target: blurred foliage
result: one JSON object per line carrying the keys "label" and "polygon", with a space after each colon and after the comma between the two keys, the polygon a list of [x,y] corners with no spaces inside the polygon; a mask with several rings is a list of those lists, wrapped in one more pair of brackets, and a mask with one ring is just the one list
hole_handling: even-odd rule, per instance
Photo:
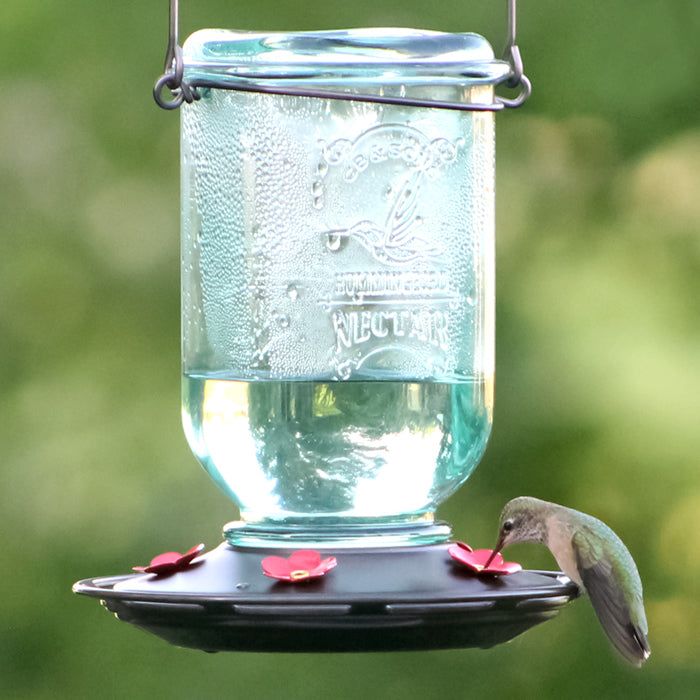
{"label": "blurred foliage", "polygon": [[[0,346],[1,525],[7,562],[0,584],[0,695],[10,698],[127,697],[398,697],[413,698],[504,697],[514,689],[541,698],[694,697],[700,684],[700,609],[696,588],[700,570],[700,351],[700,95],[695,82],[700,59],[700,4],[695,0],[589,0],[584,3],[520,2],[519,43],[536,92],[523,109],[498,115],[498,337],[496,421],[487,455],[471,479],[440,511],[459,536],[483,547],[492,543],[499,507],[510,497],[527,492],[602,516],[621,534],[636,557],[645,585],[653,656],[641,673],[626,669],[613,657],[586,600],[572,603],[554,620],[494,650],[345,656],[211,655],[176,648],[109,618],[95,603],[70,594],[72,581],[89,576],[123,572],[160,550],[187,548],[201,539],[214,547],[234,509],[197,466],[185,443],[179,420],[178,117],[156,108],[149,94],[165,53],[167,1],[126,0],[116,3],[3,0],[0,9]],[[482,33],[499,48],[505,37],[505,2],[379,3],[275,2],[182,2],[182,34],[203,26],[286,29],[397,25]],[[508,553],[533,567],[553,565],[545,550],[527,545]]]}

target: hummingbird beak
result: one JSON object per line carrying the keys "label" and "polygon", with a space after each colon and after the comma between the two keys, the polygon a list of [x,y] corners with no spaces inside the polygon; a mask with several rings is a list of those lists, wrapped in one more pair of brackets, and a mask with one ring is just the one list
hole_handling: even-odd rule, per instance
{"label": "hummingbird beak", "polygon": [[504,545],[506,533],[502,530],[495,548],[493,549],[491,554],[484,565],[484,569],[488,567],[497,554],[499,554]]}

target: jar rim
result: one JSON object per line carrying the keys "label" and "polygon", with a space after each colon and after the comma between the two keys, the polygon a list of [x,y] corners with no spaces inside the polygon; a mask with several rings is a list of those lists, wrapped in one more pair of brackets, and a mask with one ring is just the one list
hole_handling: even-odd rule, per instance
{"label": "jar rim", "polygon": [[187,80],[213,78],[223,83],[249,80],[282,83],[326,84],[342,82],[387,85],[496,85],[508,77],[511,67],[506,61],[495,59],[492,48],[486,39],[476,33],[447,33],[435,31],[398,28],[364,28],[356,29],[307,32],[264,32],[203,29],[191,34],[183,45],[184,74]]}

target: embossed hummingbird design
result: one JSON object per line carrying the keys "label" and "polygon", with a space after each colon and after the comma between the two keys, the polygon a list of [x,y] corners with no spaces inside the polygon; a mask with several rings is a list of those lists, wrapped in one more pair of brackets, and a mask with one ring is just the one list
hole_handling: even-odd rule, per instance
{"label": "embossed hummingbird design", "polygon": [[343,240],[353,238],[362,244],[378,261],[388,264],[407,264],[419,259],[438,257],[441,252],[440,247],[414,232],[424,221],[417,214],[418,197],[422,172],[417,171],[403,182],[383,227],[370,220],[362,220],[345,229],[337,229],[324,232],[327,238],[326,245],[333,252],[340,250]]}

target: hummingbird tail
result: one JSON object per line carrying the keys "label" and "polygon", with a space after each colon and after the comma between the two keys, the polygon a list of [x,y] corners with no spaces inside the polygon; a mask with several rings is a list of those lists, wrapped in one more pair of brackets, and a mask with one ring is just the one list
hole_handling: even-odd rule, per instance
{"label": "hummingbird tail", "polygon": [[581,528],[572,539],[577,567],[584,586],[600,623],[609,639],[618,652],[633,665],[640,668],[651,652],[647,636],[648,627],[642,599],[642,586],[634,561],[625,546],[608,527],[600,523],[605,530],[605,540],[610,550],[610,543],[618,545],[606,553],[601,553],[600,548],[601,537]]}
{"label": "hummingbird tail", "polygon": [[629,611],[625,606],[617,607],[610,598],[602,598],[589,590],[588,593],[598,618],[606,634],[613,645],[623,658],[636,667],[641,667],[644,662],[650,655],[651,649],[645,632],[629,620]]}
{"label": "hummingbird tail", "polygon": [[639,667],[651,655],[651,649],[646,634],[636,626],[633,626],[632,634],[639,647],[641,654],[639,658]]}

